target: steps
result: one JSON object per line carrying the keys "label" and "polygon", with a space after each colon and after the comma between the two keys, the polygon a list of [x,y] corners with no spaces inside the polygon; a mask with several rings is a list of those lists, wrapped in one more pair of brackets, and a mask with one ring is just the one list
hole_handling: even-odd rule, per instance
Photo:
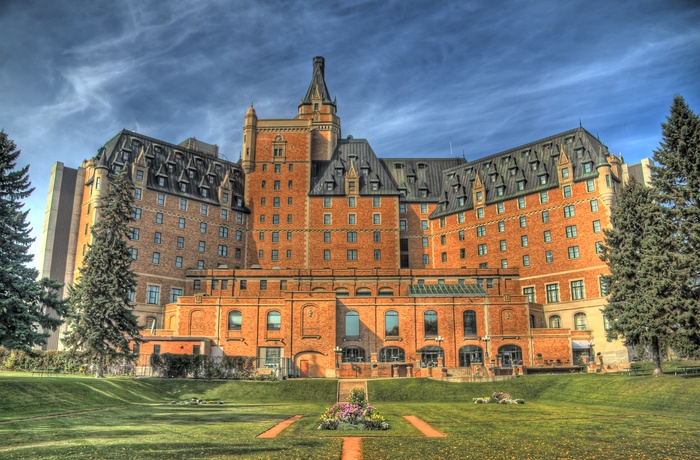
{"label": "steps", "polygon": [[349,397],[352,389],[356,388],[360,388],[364,389],[367,401],[369,400],[367,389],[367,380],[338,380],[337,402],[348,402]]}

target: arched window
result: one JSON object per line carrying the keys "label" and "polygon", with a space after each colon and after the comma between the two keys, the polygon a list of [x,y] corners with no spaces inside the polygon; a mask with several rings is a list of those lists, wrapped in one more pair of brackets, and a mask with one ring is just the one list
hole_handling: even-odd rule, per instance
{"label": "arched window", "polygon": [[576,313],[574,316],[574,321],[575,329],[578,330],[588,330],[587,318],[585,313]]}
{"label": "arched window", "polygon": [[349,296],[349,292],[348,289],[344,288],[340,288],[335,291],[337,297],[347,297]]}
{"label": "arched window", "polygon": [[436,367],[442,364],[444,360],[441,358],[444,358],[443,350],[437,346],[426,346],[418,350],[418,351],[422,353],[421,358],[421,367],[427,367],[431,366]]}
{"label": "arched window", "polygon": [[281,328],[281,317],[279,311],[270,311],[267,315],[267,331],[279,331]]}
{"label": "arched window", "polygon": [[356,296],[358,297],[362,297],[371,296],[371,292],[370,289],[366,288],[360,288],[356,290]]}
{"label": "arched window", "polygon": [[157,325],[157,319],[154,317],[150,316],[146,318],[146,326],[149,330],[153,330],[156,329]]}
{"label": "arched window", "polygon": [[326,289],[322,287],[316,287],[314,288],[313,289],[314,292],[326,291]]}
{"label": "arched window", "polygon": [[501,355],[501,365],[504,367],[510,367],[517,364],[522,364],[522,351],[520,347],[515,345],[503,345],[498,350],[498,354]]}
{"label": "arched window", "polygon": [[477,335],[476,320],[476,315],[475,311],[471,310],[467,310],[463,312],[463,330],[464,336],[473,335]]}
{"label": "arched window", "polygon": [[381,296],[393,296],[394,294],[394,293],[393,289],[389,288],[380,288],[378,292],[378,295]]}
{"label": "arched window", "polygon": [[233,331],[240,331],[242,327],[242,315],[240,311],[233,310],[229,312],[228,317],[228,330]]}
{"label": "arched window", "polygon": [[392,310],[385,313],[385,336],[399,336],[399,322],[398,313]]}
{"label": "arched window", "polygon": [[437,313],[433,310],[429,310],[424,313],[424,336],[434,336],[438,335],[438,317]]}
{"label": "arched window", "polygon": [[560,316],[556,315],[553,315],[549,317],[549,327],[552,328],[561,328],[561,320]]}
{"label": "arched window", "polygon": [[405,355],[404,350],[398,347],[387,347],[380,350],[379,357],[379,362],[405,362]]}
{"label": "arched window", "polygon": [[361,348],[357,347],[347,347],[343,349],[342,360],[344,362],[361,362],[365,361],[365,350]]}
{"label": "arched window", "polygon": [[476,346],[469,345],[471,346],[464,346],[459,349],[459,363],[460,367],[469,367],[473,363],[483,363],[483,348]]}
{"label": "arched window", "polygon": [[354,311],[349,311],[346,315],[346,326],[345,335],[349,337],[358,337],[360,334],[360,330],[359,313]]}

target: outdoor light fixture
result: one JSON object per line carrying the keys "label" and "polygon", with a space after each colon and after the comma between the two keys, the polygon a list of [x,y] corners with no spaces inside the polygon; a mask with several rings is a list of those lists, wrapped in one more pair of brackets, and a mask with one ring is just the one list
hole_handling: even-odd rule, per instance
{"label": "outdoor light fixture", "polygon": [[334,349],[335,355],[335,359],[336,369],[340,368],[339,367],[339,355],[342,354],[342,348],[338,346],[337,345]]}
{"label": "outdoor light fixture", "polygon": [[444,341],[444,339],[443,337],[438,335],[435,339],[435,340],[438,344],[440,357],[442,362],[442,366],[444,367],[445,366],[444,359],[444,355],[443,350],[441,346],[442,341]]}

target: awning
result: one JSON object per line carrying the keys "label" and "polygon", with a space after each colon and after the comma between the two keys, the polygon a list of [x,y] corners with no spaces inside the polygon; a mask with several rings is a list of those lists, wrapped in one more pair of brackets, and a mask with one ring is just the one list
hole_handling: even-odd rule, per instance
{"label": "awning", "polygon": [[572,340],[572,349],[576,350],[577,349],[589,349],[591,348],[590,341],[586,340]]}

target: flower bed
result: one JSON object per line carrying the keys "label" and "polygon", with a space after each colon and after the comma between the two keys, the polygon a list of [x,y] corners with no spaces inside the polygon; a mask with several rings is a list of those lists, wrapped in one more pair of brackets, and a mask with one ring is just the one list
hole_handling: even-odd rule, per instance
{"label": "flower bed", "polygon": [[487,404],[491,403],[502,404],[523,404],[526,402],[522,399],[514,399],[510,394],[501,392],[495,392],[490,396],[479,398],[473,398],[474,404]]}
{"label": "flower bed", "polygon": [[385,430],[389,429],[389,425],[373,406],[366,402],[364,390],[360,389],[353,389],[348,403],[337,403],[326,410],[326,411],[320,418],[319,430]]}

